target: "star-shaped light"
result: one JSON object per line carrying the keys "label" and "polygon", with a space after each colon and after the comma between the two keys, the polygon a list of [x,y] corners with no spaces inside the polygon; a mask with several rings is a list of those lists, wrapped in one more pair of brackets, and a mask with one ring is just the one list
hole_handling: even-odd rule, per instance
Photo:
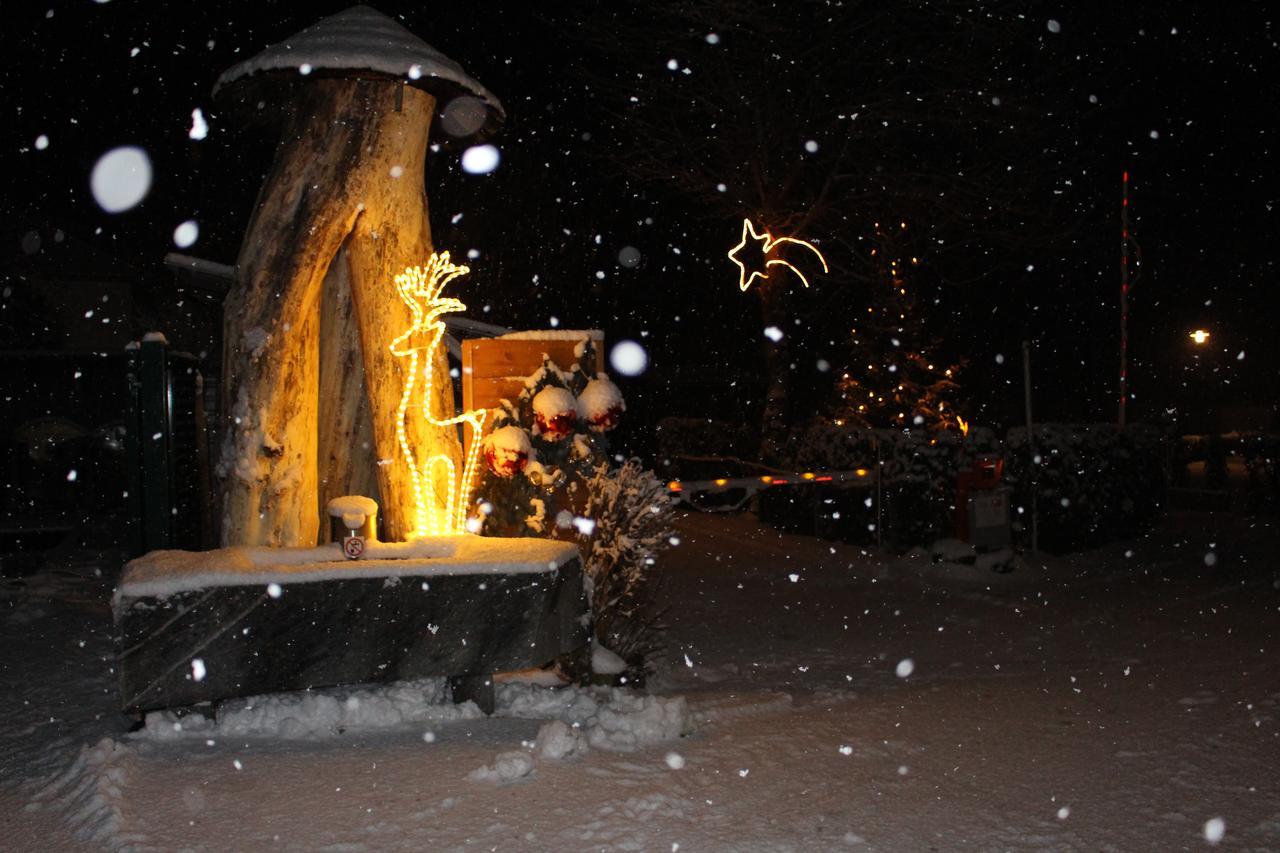
{"label": "star-shaped light", "polygon": [[770,235],[766,232],[762,234],[757,234],[750,220],[743,219],[742,240],[728,252],[728,256],[740,269],[740,290],[745,292],[749,287],[756,277],[767,278],[767,273],[756,270],[751,271],[749,276],[745,265],[737,256],[752,240],[760,241],[762,254],[768,254]]}
{"label": "star-shaped light", "polygon": [[796,274],[807,289],[809,285],[807,279],[794,265],[781,258],[767,259],[765,263],[766,271],[752,270],[749,274],[745,265],[737,256],[751,241],[760,241],[762,255],[766,256],[781,243],[790,243],[802,246],[815,254],[821,263],[825,274],[829,271],[825,258],[812,244],[806,241],[790,237],[773,238],[767,231],[757,232],[749,218],[744,218],[741,241],[728,252],[728,258],[740,268],[739,287],[744,293],[757,278],[768,279],[767,267],[778,265],[784,266]]}

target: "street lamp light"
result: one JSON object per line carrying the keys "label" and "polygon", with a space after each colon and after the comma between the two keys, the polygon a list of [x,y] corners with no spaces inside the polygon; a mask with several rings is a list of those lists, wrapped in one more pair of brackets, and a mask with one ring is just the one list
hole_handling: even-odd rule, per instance
{"label": "street lamp light", "polygon": [[1210,336],[1208,331],[1201,329],[1196,329],[1188,334],[1189,336],[1196,345],[1202,345],[1206,343]]}

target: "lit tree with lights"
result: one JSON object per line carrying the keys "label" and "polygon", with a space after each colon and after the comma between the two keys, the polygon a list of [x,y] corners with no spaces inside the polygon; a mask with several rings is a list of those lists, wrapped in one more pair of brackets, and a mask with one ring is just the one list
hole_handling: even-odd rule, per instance
{"label": "lit tree with lights", "polygon": [[866,428],[922,428],[932,430],[961,427],[964,422],[957,408],[960,389],[957,380],[963,363],[950,363],[940,357],[939,341],[931,333],[919,307],[915,283],[908,276],[919,269],[919,256],[902,257],[899,250],[906,245],[907,222],[898,222],[894,228],[875,223],[875,242],[868,254],[881,271],[868,296],[869,306],[850,329],[849,354],[837,381],[837,400],[834,417],[837,423]]}

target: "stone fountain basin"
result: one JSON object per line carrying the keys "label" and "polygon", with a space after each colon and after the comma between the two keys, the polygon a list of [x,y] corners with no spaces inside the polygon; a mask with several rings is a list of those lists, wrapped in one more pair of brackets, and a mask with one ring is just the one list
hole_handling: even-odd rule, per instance
{"label": "stone fountain basin", "polygon": [[590,631],[589,607],[578,550],[572,544],[540,539],[502,539],[466,535],[397,543],[370,543],[362,560],[343,560],[337,544],[306,549],[232,548],[206,552],[154,551],[127,564],[112,600],[123,710],[128,713],[196,705],[235,697],[347,684],[445,676],[454,679],[455,699],[471,698],[491,711],[491,673],[539,666],[586,646]]}

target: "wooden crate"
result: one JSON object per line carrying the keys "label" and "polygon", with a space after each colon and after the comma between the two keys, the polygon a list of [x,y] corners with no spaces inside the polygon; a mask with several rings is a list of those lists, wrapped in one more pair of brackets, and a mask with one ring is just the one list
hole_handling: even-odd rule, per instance
{"label": "wooden crate", "polygon": [[538,370],[545,354],[560,368],[566,371],[576,364],[575,348],[584,338],[591,337],[595,345],[596,372],[604,370],[604,340],[600,332],[584,331],[580,337],[536,339],[503,338],[466,340],[462,342],[462,382],[464,410],[497,407],[502,399],[515,400],[523,389],[524,379]]}
{"label": "wooden crate", "polygon": [[[492,712],[492,688],[475,695],[493,673],[544,665],[560,655],[584,649],[589,639],[588,605],[578,551],[570,544],[532,539],[486,539],[486,546],[453,556],[261,565],[229,571],[216,562],[221,552],[188,553],[178,568],[156,573],[145,558],[127,565],[112,603],[122,708],[130,714],[266,693],[439,676],[455,677],[455,699],[474,698],[485,712]],[[208,673],[192,678],[192,661],[199,657]]]}

